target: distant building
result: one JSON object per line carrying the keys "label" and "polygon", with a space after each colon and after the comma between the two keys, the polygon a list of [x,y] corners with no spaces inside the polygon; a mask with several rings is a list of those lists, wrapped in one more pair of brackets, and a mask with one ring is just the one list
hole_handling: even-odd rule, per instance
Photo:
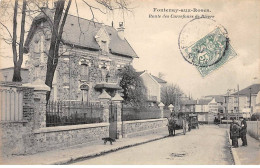
{"label": "distant building", "polygon": [[253,84],[239,91],[233,91],[232,93],[232,90],[227,92],[228,93],[224,95],[225,101],[224,100],[225,113],[227,114],[227,118],[236,117],[234,118],[245,117],[250,118],[250,117],[252,114],[256,109],[255,109],[257,106],[257,94],[259,93],[260,89],[260,84]]}
{"label": "distant building", "polygon": [[138,72],[138,73],[142,79],[146,88],[147,92],[147,98],[151,105],[161,102],[161,89],[167,82],[157,77],[152,75],[146,71],[140,71],[142,72]]}
{"label": "distant building", "polygon": [[218,109],[218,104],[215,100],[215,98],[209,98],[205,99],[198,99],[195,106],[195,112],[198,113],[198,120],[201,122],[213,123],[215,118],[219,118]]}
{"label": "distant building", "polygon": [[180,104],[180,111],[185,112],[195,112],[195,106],[197,102],[197,100],[194,100],[187,98],[183,99],[181,99]]}
{"label": "distant building", "polygon": [[[5,82],[12,82],[13,75],[14,69],[14,67],[10,67],[6,68],[0,69],[0,81]],[[22,83],[26,83],[28,82],[29,70],[26,68],[21,68],[21,73]]]}
{"label": "distant building", "polygon": [[225,110],[224,105],[225,100],[224,95],[207,95],[209,96],[205,96],[205,98],[214,98],[218,105],[218,112],[222,115],[223,114]]}

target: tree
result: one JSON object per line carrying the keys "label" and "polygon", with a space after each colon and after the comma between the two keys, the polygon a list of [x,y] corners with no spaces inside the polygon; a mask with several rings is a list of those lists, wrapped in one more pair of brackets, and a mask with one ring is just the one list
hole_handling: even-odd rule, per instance
{"label": "tree", "polygon": [[[51,38],[50,47],[48,55],[47,64],[47,68],[45,84],[51,88],[52,88],[53,79],[56,68],[58,64],[59,52],[60,45],[62,40],[63,29],[65,24],[69,9],[71,4],[71,0],[69,0],[68,4],[65,11],[64,16],[63,14],[63,10],[65,5],[65,0],[58,0],[56,4],[56,7],[55,11],[53,24],[51,25],[52,29],[52,33]],[[48,92],[46,99],[48,101],[50,97],[50,92]],[[63,16],[63,18],[62,19],[62,14]]]}
{"label": "tree", "polygon": [[163,87],[162,86],[161,94],[161,98],[162,104],[163,102],[165,106],[170,106],[168,105],[173,104],[176,109],[180,102],[180,98],[182,94],[183,96],[183,92],[178,85],[174,84],[169,84],[167,85]]}
{"label": "tree", "polygon": [[[21,68],[23,61],[23,49],[24,45],[25,27],[26,11],[26,7],[27,3],[26,0],[23,0],[21,12],[22,14],[21,18],[21,22],[20,39],[18,44],[17,39],[17,21],[18,7],[18,0],[15,0],[15,3],[13,9],[13,30],[12,34],[8,28],[8,26],[1,22],[0,23],[0,24],[8,33],[10,37],[8,38],[10,39],[5,39],[4,38],[5,42],[10,43],[12,44],[12,48],[13,58],[14,69],[12,81],[15,82],[20,82],[22,81],[21,74]],[[18,53],[17,51],[17,45],[19,45]],[[2,9],[2,5],[1,3],[1,7]]]}
{"label": "tree", "polygon": [[139,75],[131,65],[124,67],[119,73],[119,77],[121,78],[120,85],[123,89],[123,97],[127,105],[128,104],[129,104],[135,107],[141,107],[145,106],[147,99],[146,89],[142,80]]}

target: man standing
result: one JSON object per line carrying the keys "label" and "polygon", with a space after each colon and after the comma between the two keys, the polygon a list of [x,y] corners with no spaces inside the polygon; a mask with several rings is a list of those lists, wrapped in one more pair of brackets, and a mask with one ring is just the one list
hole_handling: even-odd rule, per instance
{"label": "man standing", "polygon": [[245,118],[243,118],[243,120],[241,122],[241,127],[240,134],[242,141],[242,146],[247,146],[247,140],[246,136],[247,130],[247,123]]}
{"label": "man standing", "polygon": [[236,148],[238,147],[238,140],[240,131],[240,127],[237,121],[235,121],[232,128],[232,135],[233,147]]}
{"label": "man standing", "polygon": [[232,129],[233,131],[234,119],[232,119],[232,122],[230,124],[230,138],[232,141],[232,146],[234,146],[233,136],[233,132]]}

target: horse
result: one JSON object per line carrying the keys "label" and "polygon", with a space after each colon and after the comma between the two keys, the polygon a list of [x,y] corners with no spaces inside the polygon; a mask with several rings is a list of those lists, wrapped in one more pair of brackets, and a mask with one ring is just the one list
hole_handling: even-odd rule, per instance
{"label": "horse", "polygon": [[[169,136],[175,136],[175,131],[177,126],[177,122],[178,118],[175,116],[169,116],[171,117],[167,118],[168,120],[168,125],[167,123],[169,134]],[[174,131],[174,135],[173,133]]]}

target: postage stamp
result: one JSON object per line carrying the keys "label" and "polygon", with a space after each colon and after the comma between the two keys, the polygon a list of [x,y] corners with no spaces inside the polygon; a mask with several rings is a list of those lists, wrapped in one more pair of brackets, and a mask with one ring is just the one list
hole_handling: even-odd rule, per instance
{"label": "postage stamp", "polygon": [[227,31],[224,27],[213,20],[204,18],[202,19],[196,19],[192,20],[185,25],[182,30],[179,36],[179,48],[182,55],[186,61],[195,66],[203,77],[207,75],[217,69],[229,60],[237,55],[233,48],[231,47]]}

